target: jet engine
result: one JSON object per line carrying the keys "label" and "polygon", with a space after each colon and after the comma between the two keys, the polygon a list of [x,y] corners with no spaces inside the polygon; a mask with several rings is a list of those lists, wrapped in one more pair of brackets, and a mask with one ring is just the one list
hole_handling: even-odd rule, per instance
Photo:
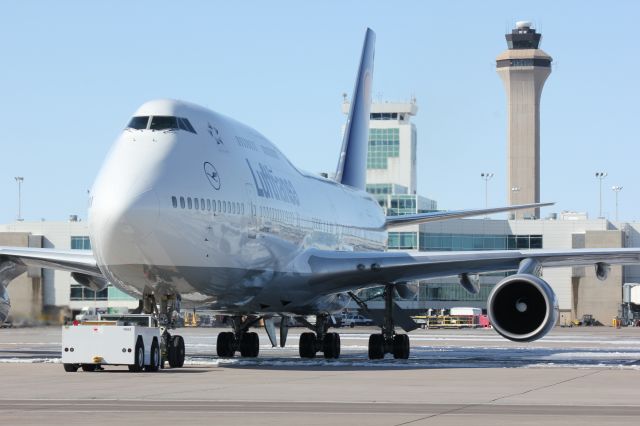
{"label": "jet engine", "polygon": [[558,306],[556,296],[547,282],[534,275],[521,273],[507,277],[494,286],[488,298],[487,306],[489,319],[495,330],[504,337],[510,340],[522,342],[534,341],[546,335],[556,323],[558,318]]}
{"label": "jet engine", "polygon": [[25,265],[15,262],[0,255],[0,324],[4,323],[8,316],[10,311],[10,299],[6,287],[12,280],[27,270]]}
{"label": "jet engine", "polygon": [[419,292],[419,286],[417,282],[413,282],[409,283],[404,283],[398,284],[394,287],[399,298],[403,300],[414,300]]}

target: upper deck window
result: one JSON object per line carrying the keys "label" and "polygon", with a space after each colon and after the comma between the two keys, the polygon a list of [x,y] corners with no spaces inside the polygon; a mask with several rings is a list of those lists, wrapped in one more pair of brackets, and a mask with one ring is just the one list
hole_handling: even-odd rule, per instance
{"label": "upper deck window", "polygon": [[127,128],[136,129],[140,130],[141,129],[145,129],[147,128],[147,124],[149,120],[149,116],[133,116],[127,126]]}

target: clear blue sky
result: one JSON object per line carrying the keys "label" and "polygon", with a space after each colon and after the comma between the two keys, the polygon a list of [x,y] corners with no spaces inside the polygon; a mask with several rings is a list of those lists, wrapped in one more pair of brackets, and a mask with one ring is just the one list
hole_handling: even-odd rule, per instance
{"label": "clear blue sky", "polygon": [[3,131],[0,136],[0,224],[16,220],[18,188],[13,176],[23,176],[23,215],[26,220],[65,220],[70,213],[86,217],[86,194],[109,147],[136,108],[149,99],[170,97],[198,103],[251,125],[273,140],[297,166],[310,171],[334,171],[340,144],[341,93],[351,92],[365,27],[370,26],[377,34],[374,94],[377,100],[406,100],[415,95],[418,101],[418,191],[446,209],[484,207],[483,171],[497,175],[489,184],[489,205],[506,205],[506,107],[503,86],[495,71],[495,57],[507,47],[503,35],[519,20],[531,20],[543,35],[542,48],[554,58],[553,71],[546,84],[541,101],[542,201],[557,201],[556,207],[543,209],[543,214],[565,210],[587,211],[592,218],[598,215],[598,184],[593,172],[605,171],[603,210],[612,219],[616,211],[612,185],[622,185],[619,216],[624,220],[640,220],[639,150],[640,140],[640,53],[638,32],[640,1],[547,1],[523,2],[505,1],[324,1],[320,2],[242,1],[107,1],[4,1],[0,18],[0,113]]}

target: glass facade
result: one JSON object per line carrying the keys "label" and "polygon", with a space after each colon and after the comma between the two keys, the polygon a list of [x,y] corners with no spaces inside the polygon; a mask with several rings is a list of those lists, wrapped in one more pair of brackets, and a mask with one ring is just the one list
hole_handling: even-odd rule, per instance
{"label": "glass facade", "polygon": [[417,197],[414,195],[399,195],[391,197],[389,207],[387,211],[387,215],[400,215],[413,214],[417,213]]}
{"label": "glass facade", "polygon": [[479,293],[474,295],[468,292],[458,283],[437,283],[431,282],[428,284],[421,284],[419,292],[419,300],[448,301],[486,301],[494,284],[481,284]]}
{"label": "glass facade", "polygon": [[367,184],[366,186],[366,190],[368,193],[375,194],[392,194],[393,189],[393,185],[391,184]]}
{"label": "glass facade", "polygon": [[504,250],[527,249],[538,249],[542,248],[542,235],[501,235],[479,234],[454,234],[420,233],[419,249],[422,251],[456,251],[479,250]]}
{"label": "glass facade", "polygon": [[413,232],[388,232],[388,249],[402,249],[406,250],[413,249],[417,249],[417,233]]}
{"label": "glass facade", "polygon": [[109,287],[106,288],[98,292],[95,291],[78,284],[71,284],[70,295],[70,301],[104,301],[108,300],[108,293]]}
{"label": "glass facade", "polygon": [[370,129],[369,134],[369,138],[367,162],[367,169],[387,169],[387,161],[389,157],[399,157],[399,128],[384,128],[382,129]]}
{"label": "glass facade", "polygon": [[71,239],[70,246],[72,250],[90,250],[91,248],[91,244],[90,240],[88,236],[71,236]]}

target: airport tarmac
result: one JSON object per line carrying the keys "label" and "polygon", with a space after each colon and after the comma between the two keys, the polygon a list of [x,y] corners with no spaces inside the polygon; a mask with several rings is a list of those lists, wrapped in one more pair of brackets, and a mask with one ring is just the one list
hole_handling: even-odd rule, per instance
{"label": "airport tarmac", "polygon": [[540,341],[527,344],[506,341],[491,330],[418,330],[411,333],[412,349],[410,360],[367,360],[367,337],[374,329],[342,329],[342,354],[339,360],[302,360],[297,357],[297,340],[302,329],[292,328],[287,348],[271,348],[265,333],[260,333],[261,349],[259,358],[222,360],[215,357],[215,337],[219,328],[180,329],[188,347],[186,368],[150,373],[129,373],[124,367],[109,367],[98,373],[65,373],[59,363],[60,328],[0,329],[0,374],[6,386],[0,400],[0,424],[183,424],[432,425],[489,424],[493,425],[564,424],[596,425],[607,424],[637,424],[640,411],[640,328],[557,328]]}

